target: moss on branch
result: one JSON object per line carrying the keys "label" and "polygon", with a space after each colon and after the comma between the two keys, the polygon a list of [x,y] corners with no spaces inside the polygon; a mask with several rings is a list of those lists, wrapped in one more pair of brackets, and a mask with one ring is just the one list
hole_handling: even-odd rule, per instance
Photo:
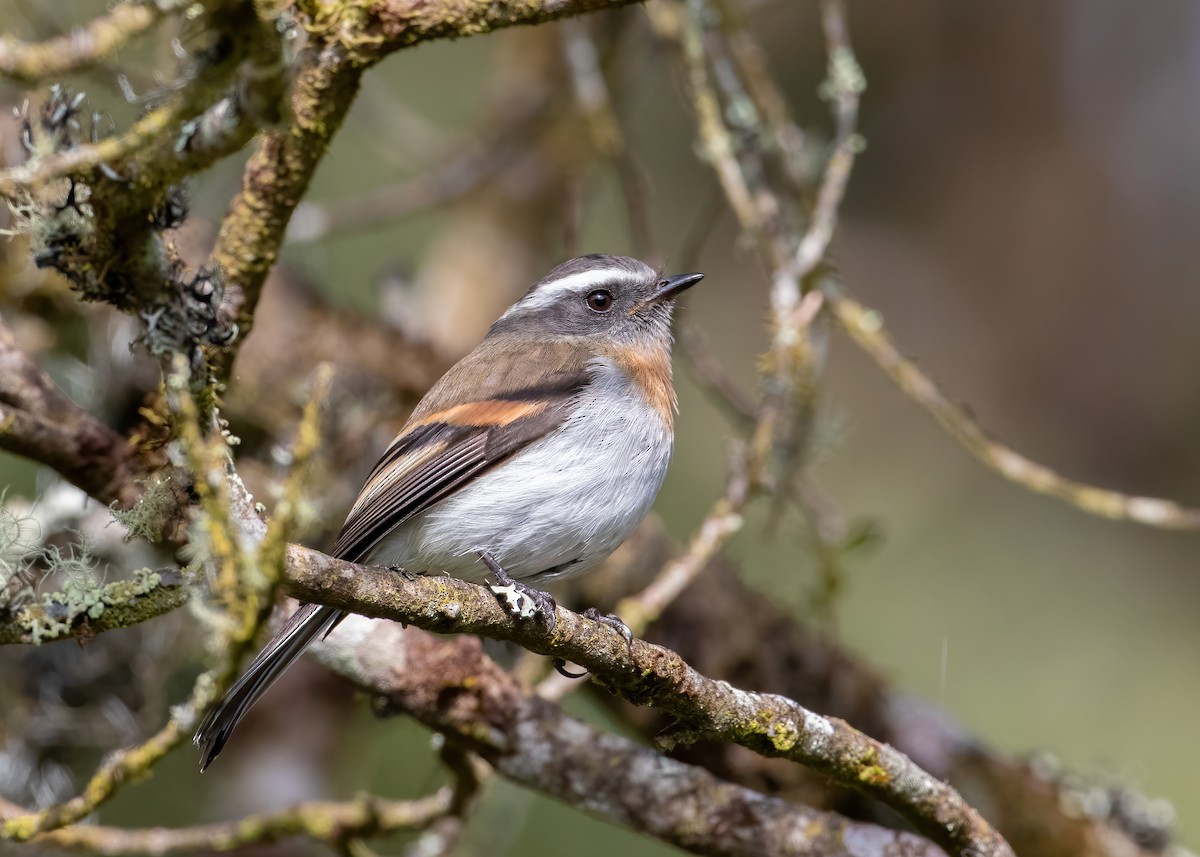
{"label": "moss on branch", "polygon": [[140,569],[130,579],[113,582],[98,588],[67,587],[64,591],[43,595],[40,602],[23,606],[7,616],[0,612],[0,645],[20,643],[40,644],[70,638],[84,638],[118,628],[130,627],[176,609],[188,601],[188,592],[178,571],[155,572],[148,569]]}
{"label": "moss on branch", "polygon": [[0,75],[21,83],[30,84],[83,70],[109,58],[127,43],[148,30],[168,12],[186,4],[162,0],[162,2],[121,3],[113,7],[108,13],[72,30],[68,33],[35,43],[23,42],[8,36],[0,36]]}
{"label": "moss on branch", "polygon": [[365,70],[392,52],[427,41],[478,35],[509,26],[539,23],[592,11],[629,5],[636,0],[453,0],[436,4],[411,0],[320,2],[310,0],[299,7],[309,18],[310,44],[300,58],[290,93],[290,116],[285,125],[265,132],[259,149],[246,165],[241,187],[221,225],[212,260],[226,273],[227,293],[221,320],[236,324],[243,335],[229,348],[213,354],[217,376],[228,376],[239,344],[252,326],[263,282],[276,261],[289,221],[350,108]]}
{"label": "moss on branch", "polygon": [[[302,803],[280,811],[248,816],[234,821],[174,829],[167,828],[125,829],[92,825],[75,825],[38,836],[36,842],[60,848],[82,851],[95,857],[139,855],[155,855],[236,850],[249,845],[265,845],[288,838],[301,837],[334,843],[356,836],[365,836],[403,830],[420,830],[445,814],[451,803],[450,789],[444,789],[428,797],[410,801],[390,801],[368,796],[345,802],[317,801]],[[20,808],[10,807],[10,814],[16,814]],[[0,800],[0,816],[6,808]]]}
{"label": "moss on branch", "polygon": [[819,772],[836,782],[885,803],[951,854],[981,857],[1010,857],[1014,853],[1005,841],[953,788],[924,772],[901,752],[856,730],[842,720],[818,715],[779,695],[747,692],[701,675],[673,651],[636,639],[630,644],[614,629],[559,607],[554,629],[512,617],[485,588],[450,577],[406,578],[389,570],[353,565],[294,545],[289,551],[286,587],[300,599],[344,608],[363,615],[392,619],[442,633],[470,633],[511,641],[537,653],[563,658],[586,668],[597,681],[637,705],[652,705],[678,720],[664,744],[709,740],[737,743],[763,755],[787,758]]}

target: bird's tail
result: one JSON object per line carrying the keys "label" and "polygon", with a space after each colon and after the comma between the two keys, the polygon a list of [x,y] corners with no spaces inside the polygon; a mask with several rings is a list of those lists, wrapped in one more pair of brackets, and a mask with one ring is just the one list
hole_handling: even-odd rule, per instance
{"label": "bird's tail", "polygon": [[254,659],[243,674],[204,719],[192,740],[201,750],[201,772],[205,769],[221,751],[235,727],[255,703],[275,681],[304,651],[313,640],[331,630],[345,615],[344,610],[306,603],[300,607]]}

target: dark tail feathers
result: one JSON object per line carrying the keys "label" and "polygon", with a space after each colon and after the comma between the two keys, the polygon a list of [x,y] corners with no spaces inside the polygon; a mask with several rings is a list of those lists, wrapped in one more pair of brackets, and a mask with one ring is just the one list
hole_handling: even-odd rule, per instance
{"label": "dark tail feathers", "polygon": [[236,726],[255,703],[275,681],[305,650],[310,643],[319,636],[329,632],[346,614],[337,608],[308,604],[301,606],[254,659],[244,673],[205,718],[192,740],[201,750],[201,771],[205,770],[221,751]]}

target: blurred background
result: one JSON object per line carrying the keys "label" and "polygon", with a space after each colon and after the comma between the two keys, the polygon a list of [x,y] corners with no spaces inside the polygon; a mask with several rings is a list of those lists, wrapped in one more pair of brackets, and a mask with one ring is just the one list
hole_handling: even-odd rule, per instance
{"label": "blurred background", "polygon": [[[859,126],[868,146],[856,165],[833,245],[847,289],[883,315],[895,341],[1002,441],[1069,476],[1115,489],[1200,505],[1200,241],[1200,6],[1179,0],[1142,5],[1077,0],[1001,5],[918,0],[890,5],[851,3],[851,35],[868,80]],[[1088,776],[1117,779],[1174,805],[1183,845],[1200,847],[1200,567],[1199,538],[1097,519],[1004,482],[969,457],[846,339],[836,340],[822,391],[815,478],[848,519],[869,521],[879,537],[850,558],[830,613],[813,608],[822,582],[803,527],[787,518],[773,530],[759,509],[728,550],[746,576],[880,669],[899,688],[937,704],[990,745],[1019,755],[1042,750]],[[705,284],[688,294],[686,312],[742,387],[752,392],[767,310],[766,280],[728,213],[720,215],[695,254],[687,246],[718,194],[711,169],[695,157],[694,124],[666,54],[637,8],[593,20],[625,141],[646,180],[650,248],[635,246],[614,169],[595,153],[562,71],[576,21],[403,51],[373,71],[296,217],[282,260],[283,276],[353,312],[369,314],[448,357],[469,349],[499,312],[547,267],[576,252],[649,253],[654,261],[706,271]],[[330,715],[299,718],[283,692],[265,703],[240,755],[198,780],[190,751],[176,751],[148,786],[128,788],[101,815],[109,823],[184,823],[301,798],[374,791],[413,796],[437,778],[428,732],[408,721],[377,722],[315,666],[287,679]],[[506,785],[491,792],[463,853],[554,854],[567,839],[576,855],[667,853],[667,848],[596,823]],[[0,650],[0,744],[32,724],[54,733],[38,790],[62,795],[114,737],[71,743],[79,724],[50,728],[47,711],[19,700],[50,674],[95,668],[103,653],[65,642],[39,651]],[[722,488],[729,424],[680,361],[677,454],[656,508],[672,535],[686,539]],[[18,240],[1,245],[0,310],[71,392],[86,403],[99,350],[128,362],[123,342],[79,341],[79,331],[36,323],[38,301],[64,302],[65,288],[32,267]],[[747,17],[802,126],[828,135],[827,107],[816,95],[826,61],[813,4],[746,1]],[[200,649],[171,617],[128,644],[145,659],[171,662],[158,699],[125,699],[131,736],[183,694],[199,660],[177,661],[181,648]],[[184,243],[204,248],[238,184],[241,162],[233,158],[195,181]],[[103,10],[104,3],[51,4],[0,0],[4,32],[39,38]],[[0,483],[10,504],[51,492],[54,476],[0,455]],[[119,125],[131,115],[108,68],[76,81]],[[168,64],[165,47],[146,42],[117,62],[134,80]],[[403,415],[404,402],[362,403],[384,439]],[[611,715],[590,697],[577,695],[567,705],[580,716],[605,723]],[[0,786],[31,776],[8,744]],[[284,286],[277,277],[262,311],[283,313]],[[242,352],[244,361],[272,341],[265,322]],[[26,93],[0,82],[0,103],[19,106]],[[15,125],[7,123],[0,144],[11,161]],[[350,496],[323,511],[340,522]],[[111,320],[114,341],[133,332]]]}

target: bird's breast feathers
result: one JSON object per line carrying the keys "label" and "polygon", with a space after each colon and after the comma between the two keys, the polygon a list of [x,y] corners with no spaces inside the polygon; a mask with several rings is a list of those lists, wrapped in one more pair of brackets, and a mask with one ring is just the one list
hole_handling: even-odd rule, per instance
{"label": "bird's breast feathers", "polygon": [[[616,549],[648,511],[663,481],[672,446],[670,377],[652,398],[645,390],[646,362],[599,355],[590,359],[572,388],[548,399],[544,394],[459,404],[441,409],[420,408],[393,446],[369,481],[348,521],[347,532],[356,518],[376,517],[369,546],[362,544],[362,560],[431,573],[446,572],[469,579],[482,576],[475,551],[487,549],[514,578],[557,577],[588,570]],[[408,515],[384,519],[370,513],[397,483],[414,483],[414,475],[432,470],[449,471],[454,484]]]}

